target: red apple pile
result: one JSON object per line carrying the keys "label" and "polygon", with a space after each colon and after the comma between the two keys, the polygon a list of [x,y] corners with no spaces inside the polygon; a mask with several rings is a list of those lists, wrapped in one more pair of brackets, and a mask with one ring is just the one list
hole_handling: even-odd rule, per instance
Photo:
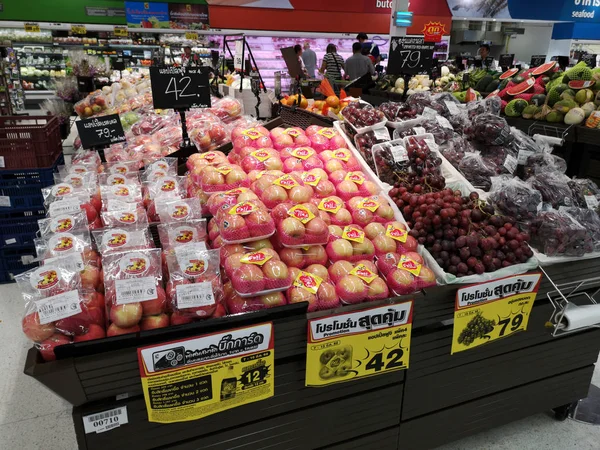
{"label": "red apple pile", "polygon": [[329,242],[326,247],[327,254],[330,260],[334,262],[343,260],[347,261],[356,262],[364,259],[365,260],[373,261],[375,256],[375,248],[372,242],[366,235],[362,227],[358,225],[353,224],[343,227],[332,225],[329,227],[330,235]]}
{"label": "red apple pile", "polygon": [[377,268],[372,260],[365,259],[358,261],[354,264],[346,260],[339,260],[329,267],[329,276],[335,284],[337,293],[342,303],[347,304],[353,304],[388,298],[389,296],[389,290],[387,284],[378,274]]}
{"label": "red apple pile", "polygon": [[324,265],[318,264],[312,264],[302,270],[295,268],[290,269],[294,280],[292,286],[287,290],[286,295],[290,304],[308,302],[308,312],[330,309],[341,306],[340,299],[334,283],[330,279],[328,271]]}
{"label": "red apple pile", "polygon": [[306,134],[310,140],[310,146],[319,153],[325,150],[335,150],[341,148],[345,148],[346,146],[344,138],[333,128],[323,127],[315,125],[311,125],[306,130]]}
{"label": "red apple pile", "polygon": [[320,245],[327,244],[329,236],[328,222],[320,217],[318,208],[312,203],[304,203],[296,205],[289,203],[282,203],[275,208],[272,213],[277,225],[277,231],[279,240],[284,247],[304,247],[312,245]]}
{"label": "red apple pile", "polygon": [[272,218],[264,204],[256,199],[235,204],[234,206],[228,207],[219,211],[215,217],[223,241],[227,243],[246,242],[271,236],[275,231],[275,224]]}

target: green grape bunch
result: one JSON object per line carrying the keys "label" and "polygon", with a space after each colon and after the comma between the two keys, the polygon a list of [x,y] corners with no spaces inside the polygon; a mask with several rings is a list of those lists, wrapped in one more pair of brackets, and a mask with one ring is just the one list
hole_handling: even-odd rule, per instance
{"label": "green grape bunch", "polygon": [[479,311],[475,317],[471,320],[461,332],[458,338],[458,343],[467,346],[473,343],[476,338],[486,338],[486,335],[492,331],[496,325],[496,321],[485,319]]}

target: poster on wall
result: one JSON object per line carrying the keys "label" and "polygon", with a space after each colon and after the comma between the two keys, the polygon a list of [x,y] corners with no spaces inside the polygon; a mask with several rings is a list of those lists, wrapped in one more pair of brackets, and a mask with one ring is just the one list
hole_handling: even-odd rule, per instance
{"label": "poster on wall", "polygon": [[200,30],[209,28],[209,16],[208,5],[183,3],[170,3],[169,7],[170,29],[187,29]]}
{"label": "poster on wall", "polygon": [[451,12],[454,17],[469,17],[492,18],[511,19],[507,0],[448,0],[448,6]]}
{"label": "poster on wall", "polygon": [[209,5],[224,6],[230,6],[260,8],[283,9],[290,9],[310,11],[329,11],[373,13],[391,14],[391,9],[393,5],[393,0],[366,0],[358,2],[349,2],[346,0],[328,0],[326,3],[321,0],[208,0]]}
{"label": "poster on wall", "polygon": [[140,2],[125,2],[125,9],[127,25],[130,28],[170,28],[169,13],[169,7],[168,3]]}

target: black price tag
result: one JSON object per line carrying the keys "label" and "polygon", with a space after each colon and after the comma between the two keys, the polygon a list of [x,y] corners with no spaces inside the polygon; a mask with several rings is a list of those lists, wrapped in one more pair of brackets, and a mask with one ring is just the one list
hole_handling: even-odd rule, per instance
{"label": "black price tag", "polygon": [[118,113],[110,115],[81,120],[76,122],[79,135],[84,149],[95,147],[106,147],[112,144],[118,143],[126,141],[125,135]]}
{"label": "black price tag", "polygon": [[533,67],[538,67],[545,63],[546,59],[546,55],[533,55],[531,58],[530,66]]}
{"label": "black price tag", "polygon": [[509,68],[513,66],[514,56],[514,54],[502,54],[504,55],[500,55],[499,62],[500,67],[509,67]]}
{"label": "black price tag", "polygon": [[392,37],[390,47],[389,59],[386,73],[395,75],[406,74],[415,74],[427,72],[431,69],[435,43],[424,42],[424,37]]}
{"label": "black price tag", "polygon": [[159,109],[167,109],[171,108],[176,109],[203,108],[211,106],[210,89],[208,75],[201,67],[168,67],[164,68],[152,67],[150,69],[151,84],[154,108]]}
{"label": "black price tag", "polygon": [[595,54],[582,54],[579,61],[582,61],[586,63],[589,67],[594,68],[596,67],[596,59],[597,55]]}

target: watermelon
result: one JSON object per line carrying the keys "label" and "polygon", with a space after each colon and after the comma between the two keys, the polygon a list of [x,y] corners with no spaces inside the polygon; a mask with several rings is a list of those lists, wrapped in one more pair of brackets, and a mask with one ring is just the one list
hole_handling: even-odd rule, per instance
{"label": "watermelon", "polygon": [[519,70],[515,68],[508,70],[501,75],[500,75],[499,79],[502,80],[509,78],[513,76],[519,72]]}
{"label": "watermelon", "polygon": [[531,102],[532,98],[533,98],[534,94],[530,93],[519,94],[513,97],[516,99],[522,99],[527,101],[528,103]]}
{"label": "watermelon", "polygon": [[524,93],[531,89],[532,87],[535,83],[535,79],[533,78],[528,78],[528,79],[517,85],[513,87],[508,88],[507,94],[511,95],[516,95]]}
{"label": "watermelon", "polygon": [[594,85],[595,84],[595,80],[586,81],[582,80],[573,80],[568,83],[569,88],[576,89],[581,89],[588,88]]}
{"label": "watermelon", "polygon": [[534,84],[532,90],[533,93],[536,94],[544,94],[546,93],[546,89],[542,86],[538,84]]}
{"label": "watermelon", "polygon": [[530,101],[531,104],[538,106],[542,106],[546,101],[546,95],[542,94],[535,94]]}
{"label": "watermelon", "polygon": [[558,63],[555,61],[551,61],[549,62],[544,64],[534,69],[531,73],[534,76],[538,76],[543,74],[554,68],[554,66]]}
{"label": "watermelon", "polygon": [[487,96],[486,99],[494,97],[499,96],[498,93],[499,95],[500,90],[498,89],[496,89]]}

